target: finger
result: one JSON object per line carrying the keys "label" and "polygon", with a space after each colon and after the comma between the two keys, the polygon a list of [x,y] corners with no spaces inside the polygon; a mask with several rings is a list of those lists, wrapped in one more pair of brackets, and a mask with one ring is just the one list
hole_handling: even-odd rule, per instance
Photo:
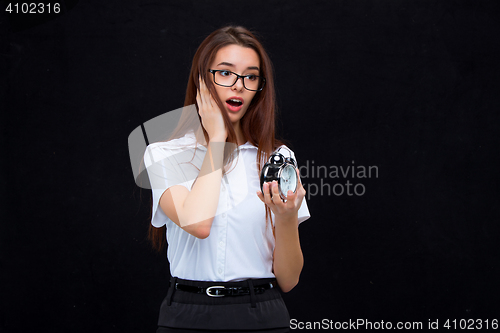
{"label": "finger", "polygon": [[298,183],[301,187],[302,185],[301,179],[300,175],[300,172],[298,168],[295,168],[298,180]]}
{"label": "finger", "polygon": [[306,190],[301,186],[297,188],[295,195],[295,200],[294,198],[295,204],[296,206],[300,208],[301,205],[304,198],[306,194]]}
{"label": "finger", "polygon": [[206,114],[206,106],[203,102],[200,92],[198,90],[198,93],[196,97],[196,99],[198,106],[198,112],[200,116],[200,117],[204,118]]}
{"label": "finger", "polygon": [[279,193],[278,185],[277,181],[273,181],[272,184],[272,194],[273,202],[275,205],[279,205],[284,204]]}
{"label": "finger", "polygon": [[198,106],[198,112],[202,111],[201,110],[201,105],[202,107],[200,93],[199,89],[197,89],[196,101]]}
{"label": "finger", "polygon": [[203,80],[200,77],[200,97],[202,101],[203,105],[209,105],[208,97],[207,93],[208,93],[206,86]]}
{"label": "finger", "polygon": [[216,104],[215,100],[213,97],[204,80],[202,80],[203,87],[204,91],[204,102],[205,102],[207,106],[209,106],[213,108]]}
{"label": "finger", "polygon": [[259,199],[264,203],[265,203],[264,196],[262,192],[260,191],[256,191],[256,193]]}
{"label": "finger", "polygon": [[198,77],[198,84],[197,95],[196,97],[200,107],[202,107],[204,103],[202,89],[203,91],[203,86],[201,76],[200,74]]}
{"label": "finger", "polygon": [[204,80],[200,77],[200,95],[202,102],[206,105],[210,104],[209,103],[209,100],[210,92],[209,92]]}
{"label": "finger", "polygon": [[297,167],[296,170],[296,172],[298,180],[298,185],[296,191],[299,195],[299,197],[302,193],[304,197],[305,193],[305,190],[302,183],[300,176],[300,172]]}
{"label": "finger", "polygon": [[199,75],[198,78],[198,83],[197,87],[199,92],[201,92],[203,83],[203,81],[201,77],[201,75]]}
{"label": "finger", "polygon": [[264,202],[268,205],[272,206],[273,204],[273,202],[271,198],[270,189],[270,183],[265,183],[263,184],[264,196]]}
{"label": "finger", "polygon": [[299,202],[303,202],[302,201],[306,194],[307,193],[304,187],[301,186],[300,191],[299,189],[297,197],[299,201]]}
{"label": "finger", "polygon": [[294,204],[295,206],[295,201],[297,194],[297,192],[292,192],[294,191],[290,190],[287,192],[287,196],[285,204],[288,207],[293,208]]}
{"label": "finger", "polygon": [[218,109],[218,106],[212,94],[209,91],[209,97],[210,95],[209,99],[210,105],[213,109],[214,106],[217,106]]}

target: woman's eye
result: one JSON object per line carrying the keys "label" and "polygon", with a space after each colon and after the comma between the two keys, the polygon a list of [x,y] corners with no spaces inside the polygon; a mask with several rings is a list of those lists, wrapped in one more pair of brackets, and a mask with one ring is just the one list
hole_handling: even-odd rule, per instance
{"label": "woman's eye", "polygon": [[229,71],[221,71],[219,72],[221,76],[230,76],[231,74],[231,72]]}
{"label": "woman's eye", "polygon": [[247,75],[246,78],[247,79],[251,81],[254,81],[258,79],[258,76],[251,74],[253,75]]}

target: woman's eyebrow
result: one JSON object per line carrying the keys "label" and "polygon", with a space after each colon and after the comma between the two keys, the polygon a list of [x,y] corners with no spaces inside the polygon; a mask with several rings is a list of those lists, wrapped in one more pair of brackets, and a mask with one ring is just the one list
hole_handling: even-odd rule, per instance
{"label": "woman's eyebrow", "polygon": [[[230,63],[226,62],[222,62],[217,65],[218,66],[224,65],[227,66],[234,67],[234,65]],[[259,67],[255,66],[250,66],[246,69],[253,70],[259,70]]]}
{"label": "woman's eyebrow", "polygon": [[224,65],[227,66],[234,67],[234,65],[230,63],[226,62],[222,62],[217,65],[218,66]]}

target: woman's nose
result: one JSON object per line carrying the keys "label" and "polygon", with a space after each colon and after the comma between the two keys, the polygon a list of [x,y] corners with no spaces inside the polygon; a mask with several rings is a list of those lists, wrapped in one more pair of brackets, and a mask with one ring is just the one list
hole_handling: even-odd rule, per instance
{"label": "woman's nose", "polygon": [[233,86],[232,85],[233,90],[242,91],[243,88],[244,90],[243,79],[241,76],[240,79],[239,77]]}

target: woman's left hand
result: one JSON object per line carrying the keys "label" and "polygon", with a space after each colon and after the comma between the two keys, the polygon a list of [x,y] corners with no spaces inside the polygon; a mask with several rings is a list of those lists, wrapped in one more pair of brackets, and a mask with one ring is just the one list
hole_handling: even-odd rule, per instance
{"label": "woman's left hand", "polygon": [[298,185],[295,193],[290,190],[287,194],[287,199],[284,203],[279,194],[278,183],[275,181],[263,184],[263,189],[264,193],[257,191],[257,194],[260,200],[266,204],[276,216],[287,219],[297,217],[297,213],[305,196],[306,192],[301,183],[298,169],[296,169],[298,180]]}

